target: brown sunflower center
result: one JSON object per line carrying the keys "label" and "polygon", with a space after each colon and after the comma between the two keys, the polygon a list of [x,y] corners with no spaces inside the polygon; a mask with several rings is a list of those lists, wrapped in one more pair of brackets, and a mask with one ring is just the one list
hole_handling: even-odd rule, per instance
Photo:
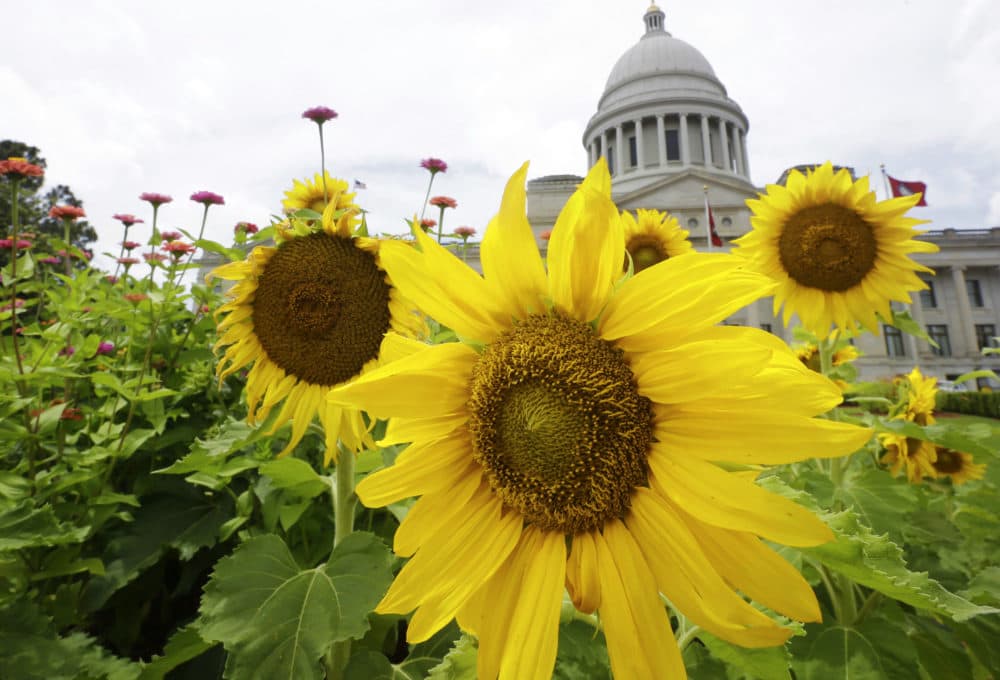
{"label": "brown sunflower center", "polygon": [[937,455],[936,460],[933,464],[934,469],[939,473],[948,474],[952,474],[962,470],[963,462],[962,456],[958,452],[942,447],[937,447],[936,450]]}
{"label": "brown sunflower center", "polygon": [[803,285],[827,291],[842,292],[856,285],[873,269],[877,256],[877,244],[871,226],[850,209],[830,203],[799,210],[784,226],[779,241],[779,254],[782,265],[791,278]]}
{"label": "brown sunflower center", "polygon": [[358,248],[352,239],[320,233],[289,240],[277,248],[258,280],[253,303],[254,332],[268,357],[286,372],[310,384],[336,385],[357,375],[366,363],[377,356],[380,345],[390,323],[389,301],[390,289],[372,254]]}
{"label": "brown sunflower center", "polygon": [[[632,258],[634,274],[661,262],[667,260],[669,256],[660,240],[650,235],[637,235],[630,238],[626,246],[627,253]],[[623,270],[628,268],[627,258]]]}
{"label": "brown sunflower center", "polygon": [[650,401],[638,393],[636,381],[622,351],[596,336],[588,325],[562,316],[534,315],[501,336],[488,346],[473,370],[469,406],[474,454],[495,494],[539,528],[571,534],[596,529],[609,519],[623,517],[628,509],[633,488],[647,483],[647,454],[652,438],[652,410]]}

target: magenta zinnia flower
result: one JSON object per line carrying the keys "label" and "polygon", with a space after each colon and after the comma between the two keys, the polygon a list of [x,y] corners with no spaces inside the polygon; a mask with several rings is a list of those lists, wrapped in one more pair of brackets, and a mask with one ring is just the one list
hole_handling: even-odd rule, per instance
{"label": "magenta zinnia flower", "polygon": [[68,357],[73,355],[76,351],[74,346],[68,345],[58,352],[59,356],[64,356]]}
{"label": "magenta zinnia flower", "polygon": [[85,217],[85,212],[83,208],[66,204],[65,206],[55,206],[50,209],[49,214],[50,217],[58,219],[75,219]]}
{"label": "magenta zinnia flower", "polygon": [[58,265],[62,263],[61,258],[52,256],[40,258],[39,262],[46,264],[53,265]]}
{"label": "magenta zinnia flower", "polygon": [[99,355],[108,355],[114,352],[115,347],[113,343],[107,341],[103,341],[99,343],[96,354]]}
{"label": "magenta zinnia flower", "polygon": [[158,263],[162,262],[166,260],[166,256],[161,253],[157,253],[144,253],[143,257],[147,263]]}
{"label": "magenta zinnia flower", "polygon": [[[126,228],[130,227],[134,224],[139,223],[143,223],[144,220],[137,218],[133,215],[129,214],[114,214],[112,218],[122,222]],[[146,196],[147,194],[142,195]]]}
{"label": "magenta zinnia flower", "polygon": [[447,171],[447,163],[440,159],[431,157],[422,160],[420,165],[429,171],[433,175],[439,172],[443,173]]}
{"label": "magenta zinnia flower", "polygon": [[235,233],[243,232],[247,234],[253,234],[258,233],[259,230],[256,224],[248,222],[242,221],[235,225],[234,230]]}
{"label": "magenta zinnia flower", "polygon": [[[16,249],[25,249],[30,248],[34,245],[31,241],[23,239],[18,239],[16,243]],[[11,247],[15,245],[13,240],[8,238],[0,239],[0,249],[4,250],[11,249]]]}
{"label": "magenta zinnia flower", "polygon": [[435,196],[430,199],[429,204],[441,208],[457,208],[457,201],[453,198],[446,196]]}
{"label": "magenta zinnia flower", "polygon": [[152,192],[145,192],[140,195],[139,199],[150,203],[155,207],[167,203],[172,202],[172,197],[168,195]]}
{"label": "magenta zinnia flower", "polygon": [[302,113],[302,117],[311,120],[319,125],[338,117],[338,113],[329,107],[321,106],[317,106],[308,109]]}
{"label": "magenta zinnia flower", "polygon": [[208,191],[197,191],[190,196],[190,200],[201,203],[206,206],[213,205],[224,205],[225,203],[224,199],[221,195]]}
{"label": "magenta zinnia flower", "polygon": [[132,265],[137,264],[141,261],[137,258],[131,257],[120,257],[116,259],[117,263],[125,266],[126,268]]}

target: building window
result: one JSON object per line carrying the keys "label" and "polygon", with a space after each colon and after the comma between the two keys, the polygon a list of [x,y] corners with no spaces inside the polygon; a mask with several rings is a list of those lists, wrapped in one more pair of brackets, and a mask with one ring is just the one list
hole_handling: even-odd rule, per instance
{"label": "building window", "polygon": [[980,308],[984,306],[983,301],[982,293],[979,281],[974,279],[966,279],[966,285],[969,301],[972,306]]}
{"label": "building window", "polygon": [[688,228],[691,229],[695,229],[698,225],[698,221],[696,218],[692,217],[692,218],[688,219],[687,224]]}
{"label": "building window", "polygon": [[933,281],[927,280],[922,281],[929,287],[925,290],[920,290],[920,300],[923,307],[928,308],[936,308],[937,306],[935,287]]}
{"label": "building window", "polygon": [[669,129],[665,131],[666,155],[668,161],[676,161],[680,160],[679,130],[673,129]]}
{"label": "building window", "polygon": [[615,174],[614,153],[614,147],[609,145],[607,152],[606,159],[608,167],[609,174],[613,175]]}
{"label": "building window", "polygon": [[892,326],[884,325],[883,328],[887,356],[892,357],[905,357],[906,355],[902,334],[900,330]]}
{"label": "building window", "polygon": [[634,168],[638,166],[637,145],[636,136],[628,137],[629,153],[629,159],[630,167]]}
{"label": "building window", "polygon": [[937,347],[931,346],[932,351],[934,355],[945,357],[951,356],[950,338],[949,337],[947,325],[941,324],[929,324],[927,327],[928,336],[938,345]]}
{"label": "building window", "polygon": [[727,216],[728,217],[723,217],[721,221],[722,225],[728,227],[732,225],[732,220],[731,218]]}
{"label": "building window", "polygon": [[976,324],[975,329],[977,345],[980,350],[984,348],[993,348],[998,347],[996,327],[994,324]]}

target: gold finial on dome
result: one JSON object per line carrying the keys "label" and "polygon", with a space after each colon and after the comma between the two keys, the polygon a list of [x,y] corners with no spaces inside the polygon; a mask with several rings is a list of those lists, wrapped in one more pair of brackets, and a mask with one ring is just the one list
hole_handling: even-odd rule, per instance
{"label": "gold finial on dome", "polygon": [[647,13],[651,12],[655,12],[662,11],[657,5],[654,1],[653,4],[652,2],[647,10]]}

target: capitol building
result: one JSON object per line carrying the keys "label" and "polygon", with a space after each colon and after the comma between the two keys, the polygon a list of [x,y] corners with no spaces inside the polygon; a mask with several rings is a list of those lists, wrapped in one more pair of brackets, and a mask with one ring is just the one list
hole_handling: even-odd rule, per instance
{"label": "capitol building", "polygon": [[[750,120],[736,101],[730,98],[705,55],[667,30],[663,10],[652,4],[644,15],[645,34],[614,63],[598,105],[582,134],[587,168],[605,156],[612,176],[613,198],[621,210],[654,209],[670,211],[688,231],[697,250],[707,249],[705,195],[709,196],[716,228],[729,251],[729,242],[750,230],[750,212],[744,202],[765,190],[752,182],[746,143]],[[928,232],[919,238],[937,243],[940,252],[916,255],[915,259],[935,270],[936,276],[923,275],[930,288],[920,293],[906,309],[937,343],[937,347],[885,325],[880,336],[865,334],[854,341],[864,355],[857,363],[863,379],[873,379],[907,372],[918,364],[924,372],[945,380],[982,367],[1000,371],[1000,355],[984,356],[981,352],[1000,332],[1000,227],[978,230],[946,229]],[[537,236],[552,228],[557,215],[582,178],[578,173],[539,177],[528,182],[528,216]],[[772,299],[766,298],[736,313],[727,323],[760,327],[791,342],[792,334],[772,312]],[[783,176],[764,183],[784,181]]]}

